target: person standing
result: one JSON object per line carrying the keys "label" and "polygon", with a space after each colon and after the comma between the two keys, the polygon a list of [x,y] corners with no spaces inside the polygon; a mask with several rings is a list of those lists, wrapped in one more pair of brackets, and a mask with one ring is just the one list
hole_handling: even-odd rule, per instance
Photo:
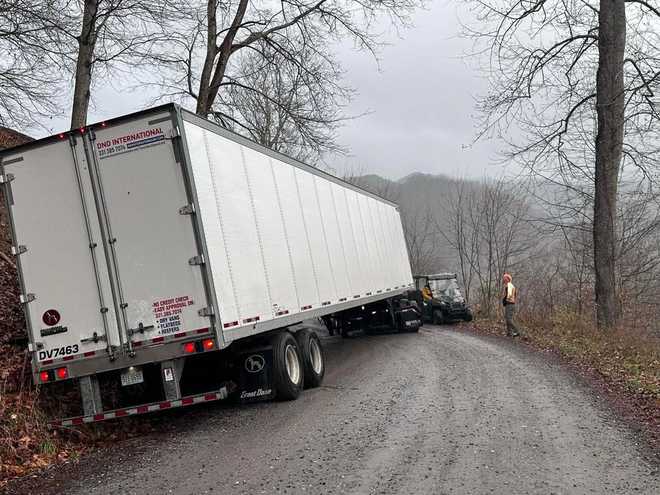
{"label": "person standing", "polygon": [[427,284],[423,287],[422,292],[422,294],[425,301],[431,301],[433,298],[433,294],[431,289],[429,285]]}
{"label": "person standing", "polygon": [[423,311],[426,315],[427,320],[433,322],[433,303],[432,305],[433,295],[432,291],[428,283],[422,288],[423,304]]}
{"label": "person standing", "polygon": [[512,281],[512,276],[508,273],[503,274],[503,302],[507,332],[507,336],[518,337],[520,333],[513,320],[514,320],[515,307],[517,296],[517,290]]}

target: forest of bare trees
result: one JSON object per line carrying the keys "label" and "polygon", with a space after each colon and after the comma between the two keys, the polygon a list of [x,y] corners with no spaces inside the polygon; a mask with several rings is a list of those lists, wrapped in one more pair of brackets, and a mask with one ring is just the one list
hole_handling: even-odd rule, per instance
{"label": "forest of bare trees", "polygon": [[560,186],[571,195],[570,208],[577,202],[583,206],[571,219],[579,228],[585,227],[582,217],[588,217],[592,238],[593,289],[598,323],[601,329],[615,325],[621,314],[617,261],[622,227],[619,205],[626,181],[652,187],[657,177],[657,131],[659,119],[656,96],[660,83],[658,40],[660,30],[660,11],[651,4],[641,0],[573,1],[535,0],[524,2],[501,0],[479,0],[469,3],[474,21],[467,24],[466,35],[474,39],[476,52],[490,78],[491,90],[480,102],[483,135],[502,138],[507,144],[505,158],[518,164],[534,179]]}
{"label": "forest of bare trees", "polygon": [[[502,272],[511,272],[520,291],[520,309],[523,316],[533,322],[564,314],[587,322],[596,322],[592,220],[583,195],[543,181],[499,178],[472,180],[414,174],[395,182],[369,175],[352,178],[355,183],[400,203],[413,272],[420,274],[450,271],[457,274],[467,299],[481,317],[499,319]],[[624,325],[658,331],[656,322],[660,314],[660,196],[648,189],[626,187],[621,190],[617,211],[616,260],[618,301]]]}

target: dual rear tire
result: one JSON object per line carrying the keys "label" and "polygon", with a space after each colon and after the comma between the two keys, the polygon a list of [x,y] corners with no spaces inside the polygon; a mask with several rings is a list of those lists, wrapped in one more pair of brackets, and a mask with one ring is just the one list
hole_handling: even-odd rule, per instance
{"label": "dual rear tire", "polygon": [[279,332],[272,337],[271,342],[273,353],[273,382],[277,400],[296,400],[303,389],[318,387],[322,382],[325,372],[325,356],[318,336],[313,332],[307,329],[302,329],[294,335],[287,331]]}

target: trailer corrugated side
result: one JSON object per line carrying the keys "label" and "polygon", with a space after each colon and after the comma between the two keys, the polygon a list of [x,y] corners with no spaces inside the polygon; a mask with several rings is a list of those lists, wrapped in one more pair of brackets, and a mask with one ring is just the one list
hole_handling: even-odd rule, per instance
{"label": "trailer corrugated side", "polygon": [[183,112],[183,132],[187,148],[213,283],[225,342],[289,324],[311,316],[318,316],[391,296],[412,285],[412,277],[399,213],[395,205],[348,184],[330,175],[257,145],[187,112]]}
{"label": "trailer corrugated side", "polygon": [[[0,153],[0,179],[6,190],[30,338],[35,379],[46,370],[52,379],[68,378],[180,357],[186,338],[215,334],[218,349],[244,337],[390,297],[413,285],[399,213],[395,205],[334,177],[258,145],[170,104],[43,139]],[[52,375],[64,362],[67,368],[66,377]]]}

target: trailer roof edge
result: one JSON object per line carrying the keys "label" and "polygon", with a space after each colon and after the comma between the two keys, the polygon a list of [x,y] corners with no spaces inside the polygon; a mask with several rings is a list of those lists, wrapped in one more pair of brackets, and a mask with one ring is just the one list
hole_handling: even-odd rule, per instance
{"label": "trailer roof edge", "polygon": [[398,210],[399,206],[398,204],[360,186],[347,181],[321,169],[312,166],[287,155],[262,145],[233,131],[229,130],[184,108],[179,107],[183,119],[200,126],[232,141],[282,161],[290,165],[327,179],[356,191],[367,195],[382,202],[394,207]]}
{"label": "trailer roof edge", "polygon": [[5,156],[12,155],[56,141],[72,134],[79,134],[81,130],[85,132],[89,129],[93,130],[99,126],[116,124],[121,122],[152,113],[169,112],[175,112],[180,113],[182,119],[201,126],[226,138],[289,164],[318,176],[323,177],[361,193],[367,195],[384,203],[399,209],[398,204],[360,186],[352,183],[323,170],[307,164],[278,151],[273,150],[230,130],[226,129],[211,121],[203,118],[175,103],[171,102],[89,124],[80,129],[68,130],[38,139],[13,147],[0,150],[0,159]]}

